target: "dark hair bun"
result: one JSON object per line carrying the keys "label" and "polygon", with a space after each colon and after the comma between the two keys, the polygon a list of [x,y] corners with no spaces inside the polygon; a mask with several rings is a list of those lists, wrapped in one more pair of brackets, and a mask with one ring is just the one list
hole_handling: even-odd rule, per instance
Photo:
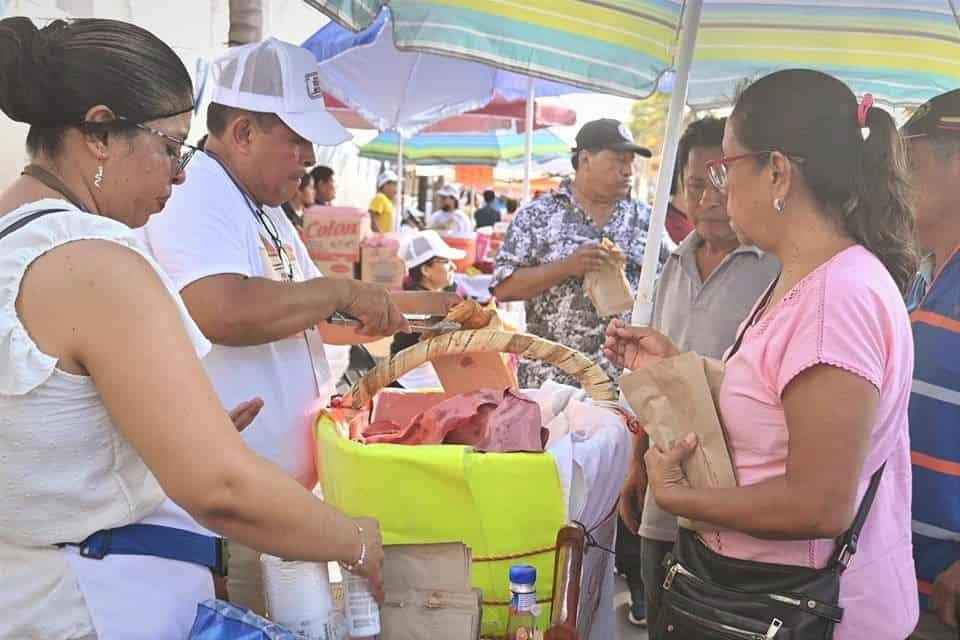
{"label": "dark hair bun", "polygon": [[68,26],[66,22],[58,20],[39,30],[30,19],[25,17],[14,17],[0,20],[0,108],[10,119],[31,124],[44,124],[63,123],[69,115],[62,112],[62,98],[59,93],[65,89],[60,81],[63,69],[63,48],[59,37]]}

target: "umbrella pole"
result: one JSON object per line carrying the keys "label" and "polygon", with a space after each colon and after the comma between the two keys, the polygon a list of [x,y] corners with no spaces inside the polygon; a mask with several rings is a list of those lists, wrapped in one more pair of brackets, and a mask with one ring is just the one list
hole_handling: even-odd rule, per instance
{"label": "umbrella pole", "polygon": [[390,231],[399,231],[404,213],[403,208],[404,186],[404,138],[402,134],[398,132],[398,146],[397,169],[398,179],[396,201],[395,205],[396,211],[393,222],[393,229]]}
{"label": "umbrella pole", "polygon": [[681,47],[677,63],[674,87],[672,91],[658,177],[653,210],[651,217],[636,299],[632,315],[632,325],[637,326],[648,326],[652,318],[653,300],[659,255],[665,227],[665,220],[670,194],[670,188],[675,166],[676,154],[683,121],[683,113],[687,98],[688,82],[702,11],[703,0],[686,0],[680,37]]}
{"label": "umbrella pole", "polygon": [[528,85],[525,118],[525,144],[524,167],[523,202],[529,202],[531,195],[531,181],[532,165],[534,121],[535,93],[535,82],[533,77],[528,77]]}

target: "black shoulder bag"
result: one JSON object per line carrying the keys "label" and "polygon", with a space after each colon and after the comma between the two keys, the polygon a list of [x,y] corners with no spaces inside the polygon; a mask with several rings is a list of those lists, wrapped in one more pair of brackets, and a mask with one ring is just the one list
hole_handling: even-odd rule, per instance
{"label": "black shoulder bag", "polygon": [[[750,561],[723,556],[709,549],[694,531],[681,529],[673,551],[663,561],[668,573],[663,585],[664,597],[656,628],[658,638],[683,640],[831,640],[836,625],[842,621],[843,610],[839,605],[840,579],[856,550],[860,534],[871,507],[884,469],[884,465],[874,473],[849,530],[837,539],[835,553],[824,569]],[[772,294],[774,282],[738,337],[727,358],[732,357],[740,347],[745,332],[756,320]]]}

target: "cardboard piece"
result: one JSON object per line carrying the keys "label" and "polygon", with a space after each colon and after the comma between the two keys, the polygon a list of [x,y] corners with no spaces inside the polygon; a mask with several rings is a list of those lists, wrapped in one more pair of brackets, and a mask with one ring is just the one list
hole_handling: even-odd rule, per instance
{"label": "cardboard piece", "polygon": [[388,234],[377,234],[366,239],[361,246],[361,279],[366,282],[378,284],[390,290],[402,290],[407,271],[405,263],[399,256],[399,240]]}
{"label": "cardboard piece", "polygon": [[[696,488],[721,488],[738,486],[716,403],[722,376],[722,364],[715,360],[704,359],[691,351],[659,362],[621,377],[620,384],[625,397],[649,436],[651,443],[665,449],[691,432],[695,432],[699,439],[698,447],[684,464],[684,471],[691,485]],[[680,518],[680,525],[700,531],[718,530],[719,526]]]}
{"label": "cardboard piece", "polygon": [[381,611],[382,632],[379,637],[383,640],[420,640],[426,638],[443,638],[453,640],[475,640],[479,638],[482,606],[482,597],[479,591],[472,588],[472,556],[467,546],[457,543],[414,545],[392,545],[384,547],[384,584],[386,599]]}
{"label": "cardboard piece", "polygon": [[[514,364],[515,360],[510,354],[490,353],[466,353],[455,355],[433,358],[432,363],[445,392],[454,395],[482,389],[519,389],[519,384]],[[512,327],[508,326],[495,313],[485,329],[513,331]],[[454,318],[453,311],[447,318]],[[466,324],[463,328],[470,328]]]}
{"label": "cardboard piece", "polygon": [[446,393],[455,395],[481,389],[518,389],[519,385],[508,355],[493,353],[470,353],[438,357],[431,361]]}
{"label": "cardboard piece", "polygon": [[356,262],[360,260],[360,245],[371,232],[370,219],[368,212],[356,208],[312,206],[304,212],[303,238],[310,255],[315,261],[343,261]]}

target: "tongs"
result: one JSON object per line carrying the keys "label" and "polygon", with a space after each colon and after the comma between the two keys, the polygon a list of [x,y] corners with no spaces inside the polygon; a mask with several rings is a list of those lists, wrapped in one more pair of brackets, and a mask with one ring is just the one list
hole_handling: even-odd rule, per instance
{"label": "tongs", "polygon": [[[427,314],[404,314],[404,317],[408,322],[412,331],[418,333],[428,332],[443,333],[457,331],[463,329],[461,323],[446,321],[444,316],[440,316]],[[329,323],[337,325],[354,326],[359,326],[360,322],[359,320],[341,312],[337,312],[327,320]]]}

